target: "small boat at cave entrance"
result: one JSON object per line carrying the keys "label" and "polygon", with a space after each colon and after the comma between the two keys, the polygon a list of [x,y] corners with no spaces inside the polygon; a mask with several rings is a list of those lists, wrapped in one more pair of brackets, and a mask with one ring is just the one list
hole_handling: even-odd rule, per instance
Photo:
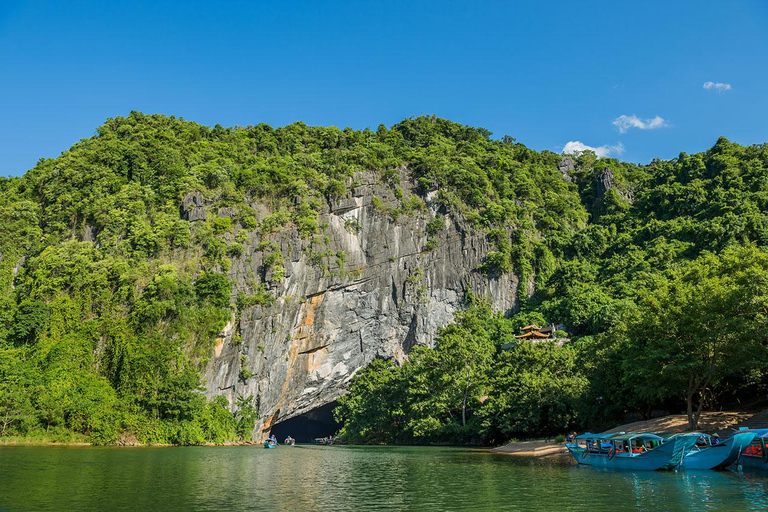
{"label": "small boat at cave entrance", "polygon": [[277,441],[272,439],[268,439],[264,441],[264,448],[267,449],[273,449],[277,447]]}
{"label": "small boat at cave entrance", "polygon": [[289,446],[294,446],[295,444],[295,439],[291,438],[293,437],[288,436],[284,441],[284,445]]}
{"label": "small boat at cave entrance", "polygon": [[585,433],[575,438],[574,442],[565,444],[570,453],[579,464],[610,468],[653,471],[663,469],[677,469],[700,437],[699,434],[680,434],[669,440],[655,434],[643,433],[610,433],[599,434]]}

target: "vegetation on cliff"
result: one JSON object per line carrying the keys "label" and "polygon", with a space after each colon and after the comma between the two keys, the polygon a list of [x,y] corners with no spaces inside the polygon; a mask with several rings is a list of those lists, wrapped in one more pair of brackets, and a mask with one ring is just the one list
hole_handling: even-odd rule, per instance
{"label": "vegetation on cliff", "polygon": [[[379,361],[357,378],[340,411],[347,434],[369,442],[483,442],[558,430],[577,423],[689,402],[693,416],[698,407],[750,393],[765,380],[762,286],[768,230],[768,150],[765,146],[742,147],[722,139],[706,153],[638,166],[583,154],[563,171],[559,154],[532,151],[508,136],[494,141],[488,132],[432,117],[413,118],[375,131],[312,127],[299,123],[276,129],[263,125],[236,128],[208,127],[170,117],[134,113],[108,120],[97,132],[54,159],[42,160],[21,178],[0,179],[0,436],[41,436],[112,444],[128,437],[143,442],[195,444],[248,437],[258,414],[252,397],[241,397],[232,414],[223,396],[207,403],[200,393],[200,371],[212,354],[217,336],[243,309],[275,302],[269,286],[285,278],[282,257],[269,235],[289,227],[310,243],[313,259],[335,257],[343,269],[344,254],[325,255],[318,214],[355,187],[358,173],[371,172],[391,187],[398,206],[371,205],[394,222],[423,210],[429,196],[443,214],[486,233],[494,248],[476,271],[492,278],[508,271],[520,276],[520,314],[508,320],[489,310],[479,297],[441,333],[436,349],[417,346],[401,369]],[[498,349],[528,320],[563,323],[573,339],[566,347],[522,344],[507,353]],[[227,274],[251,233],[259,234],[266,268],[235,293]],[[203,197],[205,215],[193,223],[181,206],[191,192]],[[405,175],[417,184],[417,194],[403,195],[399,181]],[[440,231],[440,217],[434,217],[425,228],[431,237]]]}

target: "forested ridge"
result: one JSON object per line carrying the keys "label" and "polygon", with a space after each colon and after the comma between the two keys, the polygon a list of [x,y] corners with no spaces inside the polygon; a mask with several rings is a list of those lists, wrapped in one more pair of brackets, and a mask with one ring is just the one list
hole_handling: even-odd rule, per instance
{"label": "forested ridge", "polygon": [[[252,397],[240,396],[234,414],[223,396],[208,403],[200,392],[200,371],[211,356],[218,332],[240,311],[276,300],[265,280],[281,280],[281,256],[269,243],[270,235],[290,226],[319,247],[323,231],[317,213],[356,186],[356,173],[372,171],[401,198],[397,208],[373,204],[392,223],[424,207],[424,198],[435,193],[443,215],[457,218],[485,234],[495,247],[476,271],[490,277],[512,272],[520,278],[519,312],[509,318],[488,308],[485,298],[467,294],[466,306],[440,334],[435,348],[417,345],[402,367],[380,359],[358,374],[337,412],[350,441],[418,443],[495,443],[514,437],[548,434],[583,425],[607,424],[631,411],[647,415],[655,409],[689,409],[693,423],[700,409],[759,395],[765,386],[768,252],[768,146],[743,147],[722,138],[707,152],[639,166],[585,153],[566,160],[554,153],[532,151],[508,136],[493,140],[489,132],[433,117],[419,117],[373,131],[316,127],[296,123],[276,130],[266,125],[214,129],[177,118],[135,113],[109,121],[57,158],[42,160],[23,176],[0,181],[0,436],[113,443],[127,442],[194,444],[249,439],[258,414]],[[272,271],[253,278],[249,293],[234,293],[227,275],[234,258],[243,257],[243,237],[258,231]],[[567,344],[521,342],[509,350],[500,350],[528,323],[564,325]],[[206,220],[188,222],[179,210],[184,197],[198,191],[206,200]],[[398,185],[403,168],[419,193],[405,197]],[[440,231],[440,221],[426,229]]]}

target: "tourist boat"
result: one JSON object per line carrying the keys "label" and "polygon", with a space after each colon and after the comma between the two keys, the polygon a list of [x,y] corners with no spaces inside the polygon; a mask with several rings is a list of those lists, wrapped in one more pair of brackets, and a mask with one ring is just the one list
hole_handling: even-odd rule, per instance
{"label": "tourist boat", "polygon": [[580,464],[611,468],[641,470],[675,469],[679,467],[686,454],[692,449],[699,437],[698,435],[680,434],[671,439],[667,440],[655,434],[643,433],[629,433],[599,434],[585,433],[575,438],[573,443],[566,444],[569,451],[576,461]]}
{"label": "tourist boat", "polygon": [[293,437],[288,436],[284,441],[284,445],[289,446],[294,446],[295,444],[295,439],[291,438]]}
{"label": "tourist boat", "polygon": [[273,449],[277,447],[277,441],[270,439],[268,439],[264,441],[264,448],[267,449]]}
{"label": "tourist boat", "polygon": [[751,442],[740,455],[736,462],[736,464],[745,468],[750,468],[768,470],[768,429],[758,429],[756,430],[751,430],[755,435]]}
{"label": "tourist boat", "polygon": [[[734,433],[722,441],[713,444],[711,436],[703,433],[690,433],[698,436],[697,442],[685,456],[681,466],[687,469],[724,469],[738,460],[740,456],[750,445],[757,435],[757,433],[748,429],[742,429]],[[674,434],[666,438],[672,439],[682,434]]]}

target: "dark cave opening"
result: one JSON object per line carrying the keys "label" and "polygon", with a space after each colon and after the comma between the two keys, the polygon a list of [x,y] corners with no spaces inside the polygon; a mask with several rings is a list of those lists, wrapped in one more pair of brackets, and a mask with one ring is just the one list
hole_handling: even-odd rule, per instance
{"label": "dark cave opening", "polygon": [[295,439],[297,443],[310,443],[316,438],[321,438],[335,435],[341,427],[341,424],[335,421],[332,413],[334,408],[338,405],[336,401],[330,403],[309,411],[303,414],[277,423],[272,426],[271,432],[281,444],[289,435]]}

